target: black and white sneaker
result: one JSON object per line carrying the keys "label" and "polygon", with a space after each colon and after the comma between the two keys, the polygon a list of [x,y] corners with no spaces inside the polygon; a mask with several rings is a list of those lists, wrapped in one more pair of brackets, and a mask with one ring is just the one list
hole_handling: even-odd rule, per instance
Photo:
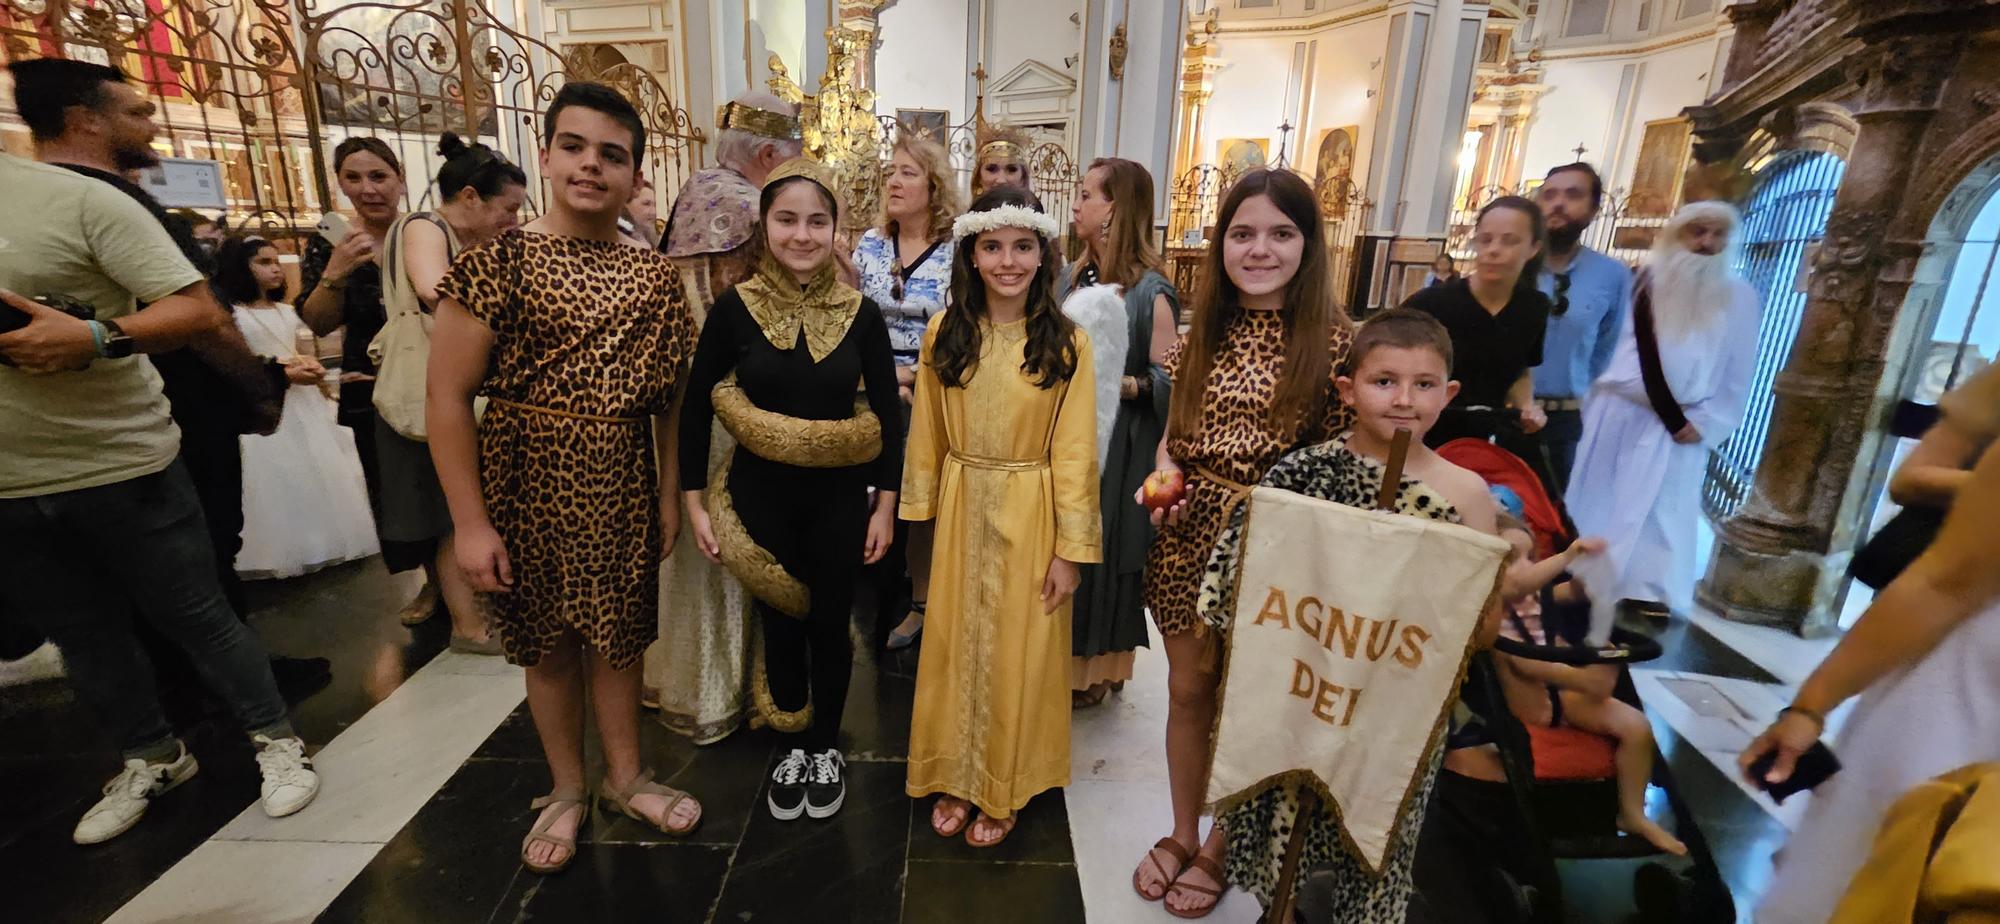
{"label": "black and white sneaker", "polygon": [[806,800],[807,785],[811,777],[811,767],[808,757],[802,749],[794,749],[783,757],[773,770],[767,800],[772,816],[778,820],[787,821],[797,819],[807,809]]}
{"label": "black and white sneaker", "polygon": [[845,758],[838,749],[831,748],[811,755],[810,776],[806,786],[806,813],[815,819],[825,819],[836,813],[843,803],[845,791],[844,776]]}

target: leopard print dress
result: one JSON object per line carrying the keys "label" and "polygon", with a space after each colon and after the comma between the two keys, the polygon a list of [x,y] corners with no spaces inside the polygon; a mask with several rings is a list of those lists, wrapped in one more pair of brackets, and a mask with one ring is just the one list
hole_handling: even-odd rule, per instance
{"label": "leopard print dress", "polygon": [[515,230],[460,256],[439,287],[440,297],[456,300],[495,335],[487,375],[478,392],[491,402],[479,428],[481,484],[489,515],[510,557],[515,587],[485,599],[509,662],[532,667],[569,632],[577,632],[617,669],[636,663],[657,634],[658,585],[662,538],[651,417],[668,414],[692,347],[695,330],[676,269],[664,256],[615,241],[603,242]]}
{"label": "leopard print dress", "polygon": [[[1441,745],[1448,730],[1441,728],[1426,750],[1430,755],[1378,877],[1371,876],[1357,858],[1343,847],[1338,823],[1330,811],[1322,810],[1311,822],[1304,841],[1300,881],[1308,871],[1331,870],[1334,882],[1330,920],[1339,924],[1402,924],[1413,889],[1413,870],[1418,833],[1445,750]],[[1284,852],[1300,813],[1297,792],[1283,787],[1267,790],[1219,818],[1227,839],[1226,875],[1231,883],[1258,897],[1268,907],[1273,900]],[[1346,435],[1332,441],[1293,452],[1272,466],[1260,484],[1357,507],[1373,507],[1384,473],[1382,464],[1346,449]],[[1240,508],[1222,530],[1200,586],[1198,607],[1205,625],[1226,635],[1234,608],[1244,517]],[[1402,478],[1394,506],[1399,513],[1457,523],[1460,514],[1443,496],[1414,478]]]}
{"label": "leopard print dress", "polygon": [[[1187,475],[1188,506],[1180,526],[1160,529],[1147,555],[1144,598],[1162,635],[1172,636],[1194,630],[1198,624],[1196,603],[1200,577],[1235,498],[1234,490],[1199,473],[1198,468],[1243,485],[1256,484],[1270,466],[1292,448],[1326,439],[1349,428],[1351,414],[1335,392],[1330,373],[1321,415],[1302,433],[1278,431],[1269,424],[1269,409],[1285,362],[1284,322],[1277,312],[1243,311],[1226,332],[1202,393],[1201,424],[1194,435],[1168,435],[1167,450]],[[1335,371],[1344,363],[1353,334],[1345,323],[1334,325],[1329,346]],[[1177,378],[1185,337],[1171,349],[1165,363],[1169,376]]]}

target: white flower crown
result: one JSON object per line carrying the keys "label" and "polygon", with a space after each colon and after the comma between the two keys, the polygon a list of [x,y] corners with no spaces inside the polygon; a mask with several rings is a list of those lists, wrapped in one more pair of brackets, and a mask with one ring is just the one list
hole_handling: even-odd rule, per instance
{"label": "white flower crown", "polygon": [[1035,231],[1044,238],[1052,240],[1060,236],[1060,230],[1054,218],[1044,213],[1018,205],[1007,204],[990,210],[967,213],[958,217],[953,224],[953,236],[955,242],[969,236],[1002,228],[1022,228]]}

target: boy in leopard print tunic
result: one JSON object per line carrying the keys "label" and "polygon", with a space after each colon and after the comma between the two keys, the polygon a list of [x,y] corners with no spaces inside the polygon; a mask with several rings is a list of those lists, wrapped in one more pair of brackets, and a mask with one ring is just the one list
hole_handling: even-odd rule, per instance
{"label": "boy in leopard print tunic", "polygon": [[[1356,414],[1356,428],[1330,442],[1294,451],[1272,467],[1260,484],[1354,506],[1373,507],[1396,430],[1411,431],[1410,451],[1394,504],[1397,512],[1463,524],[1488,533],[1496,532],[1497,506],[1480,477],[1448,462],[1423,445],[1423,437],[1458,387],[1450,378],[1452,344],[1442,324],[1419,312],[1396,308],[1368,320],[1356,335],[1348,374],[1336,379],[1342,399]],[[1402,924],[1413,888],[1412,874],[1418,833],[1443,756],[1448,729],[1441,728],[1422,756],[1421,777],[1405,817],[1400,820],[1380,877],[1371,876],[1359,859],[1343,846],[1338,822],[1327,808],[1309,820],[1300,870],[1330,869],[1334,872],[1333,921],[1343,924]],[[1297,791],[1281,787],[1268,790],[1220,817],[1227,834],[1229,880],[1272,905],[1283,854],[1300,813]],[[1235,605],[1234,590],[1239,569],[1244,512],[1239,508],[1223,530],[1204,573],[1197,606],[1206,625],[1226,637]],[[1497,608],[1480,627],[1479,644],[1489,644],[1498,629]]]}

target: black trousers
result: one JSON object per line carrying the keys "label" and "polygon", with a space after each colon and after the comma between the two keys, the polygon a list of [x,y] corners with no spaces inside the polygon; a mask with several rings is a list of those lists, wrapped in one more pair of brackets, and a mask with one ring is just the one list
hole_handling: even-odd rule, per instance
{"label": "black trousers", "polygon": [[866,484],[856,469],[806,469],[763,460],[739,449],[732,463],[729,484],[734,506],[750,537],[773,554],[784,569],[805,584],[810,594],[810,610],[803,619],[784,614],[759,601],[754,606],[763,628],[766,675],[775,706],[789,713],[812,703],[814,719],[797,746],[813,751],[837,747],[841,720],[851,678],[853,649],[850,632],[855,584],[860,575],[868,516]]}
{"label": "black trousers", "polygon": [[[208,540],[214,554],[216,576],[225,598],[238,620],[247,623],[247,608],[241,584],[233,565],[242,545],[241,536],[244,519],[242,503],[242,472],[239,435],[231,432],[182,427],[181,458],[206,522]],[[199,687],[199,675],[185,650],[157,630],[147,619],[133,619],[133,626],[144,650],[153,663],[160,692],[170,696],[179,689]]]}

